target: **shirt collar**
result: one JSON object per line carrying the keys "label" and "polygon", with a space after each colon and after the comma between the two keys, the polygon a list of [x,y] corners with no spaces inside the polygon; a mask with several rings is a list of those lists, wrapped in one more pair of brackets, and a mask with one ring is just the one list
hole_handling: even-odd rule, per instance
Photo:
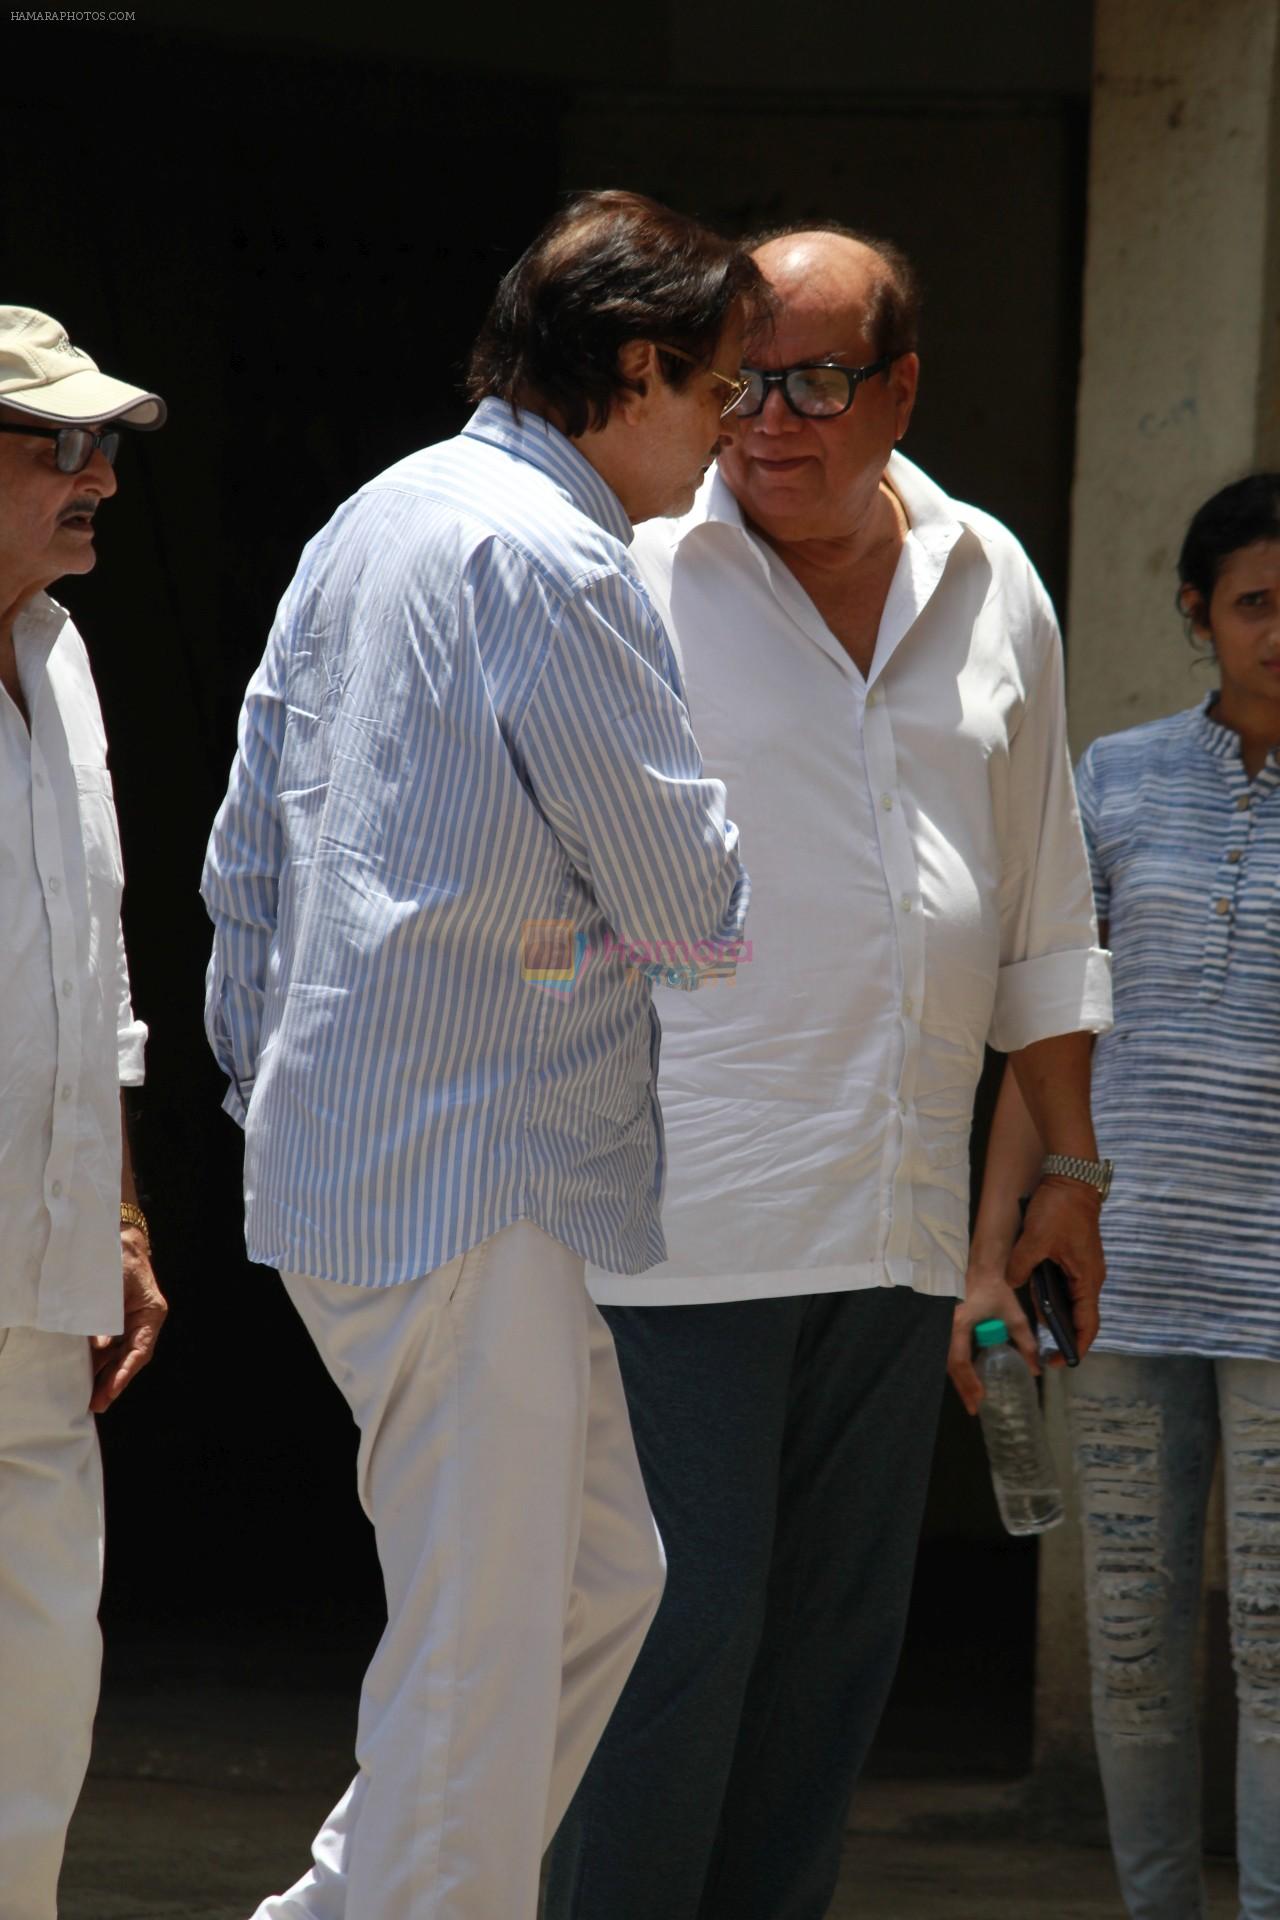
{"label": "shirt collar", "polygon": [[905,506],[913,535],[931,550],[943,556],[954,546],[963,531],[968,530],[981,538],[980,515],[953,499],[914,463],[896,451],[891,455],[886,471],[886,478]]}
{"label": "shirt collar", "polygon": [[546,475],[571,504],[627,546],[633,538],[633,526],[618,497],[575,445],[545,417],[525,408],[517,418],[507,402],[492,397],[483,400],[463,430],[464,435],[498,447]]}
{"label": "shirt collar", "polygon": [[679,524],[679,538],[699,524],[724,523],[745,532],[745,520],[739,503],[724,480],[717,464],[703,483],[693,509],[683,522]]}
{"label": "shirt collar", "polygon": [[1219,698],[1219,692],[1215,688],[1194,711],[1193,731],[1206,751],[1218,758],[1239,760],[1241,756],[1240,736],[1232,729],[1216,721],[1212,715]]}
{"label": "shirt collar", "polygon": [[[981,539],[981,515],[972,517],[911,462],[894,452],[885,475],[903,502],[911,525],[886,600],[865,687],[871,688],[938,588],[950,554],[967,529]],[[692,511],[673,531],[673,544],[677,544],[700,525],[720,524],[734,527],[749,542],[775,594],[799,624],[844,673],[864,684],[838,641],[831,635],[807,596],[778,559],[765,551],[765,542],[751,535],[740,505],[718,470],[705,481]]]}
{"label": "shirt collar", "polygon": [[23,661],[29,669],[34,666],[42,670],[70,617],[68,611],[42,590],[18,613],[13,630],[15,649],[20,649]]}
{"label": "shirt collar", "polygon": [[[1243,764],[1242,742],[1237,732],[1214,719],[1214,710],[1221,692],[1215,688],[1197,708],[1190,710],[1191,731],[1205,751],[1224,763],[1233,763],[1240,780],[1248,780]],[[1273,747],[1250,783],[1270,792],[1280,785],[1280,749]]]}
{"label": "shirt collar", "polygon": [[[1214,710],[1220,698],[1220,690],[1214,689],[1197,708],[1190,710],[1192,733],[1207,753],[1223,761],[1233,761],[1242,765],[1243,757],[1240,737],[1233,729],[1214,719]],[[1280,780],[1280,750],[1271,748],[1256,778],[1271,786]]]}

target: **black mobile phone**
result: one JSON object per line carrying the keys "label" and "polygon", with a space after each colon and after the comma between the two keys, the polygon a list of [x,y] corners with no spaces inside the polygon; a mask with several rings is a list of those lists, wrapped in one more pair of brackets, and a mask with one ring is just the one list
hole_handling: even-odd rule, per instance
{"label": "black mobile phone", "polygon": [[1077,1367],[1080,1358],[1074,1331],[1071,1296],[1067,1276],[1056,1262],[1046,1259],[1033,1270],[1029,1283],[1033,1303],[1039,1317],[1048,1330],[1059,1352],[1069,1367]]}

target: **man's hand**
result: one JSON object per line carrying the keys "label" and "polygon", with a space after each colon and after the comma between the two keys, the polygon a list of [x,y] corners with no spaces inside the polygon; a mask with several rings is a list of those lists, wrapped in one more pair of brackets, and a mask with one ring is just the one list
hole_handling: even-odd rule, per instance
{"label": "man's hand", "polygon": [[[1034,1373],[1042,1371],[1037,1337],[1013,1290],[1025,1284],[1034,1268],[1045,1258],[1056,1260],[1068,1277],[1079,1354],[1083,1357],[1099,1331],[1098,1298],[1105,1272],[1098,1223],[1100,1205],[1097,1195],[1083,1183],[1051,1177],[1041,1180],[1028,1207],[1025,1227],[1012,1248],[1004,1274],[988,1260],[973,1257],[967,1274],[965,1299],[955,1309],[948,1363],[949,1375],[968,1412],[976,1414],[984,1394],[970,1349],[974,1327],[985,1319],[1003,1319],[1014,1343]],[[1059,1368],[1066,1363],[1056,1351],[1048,1357],[1048,1365]]]}
{"label": "man's hand", "polygon": [[[983,1391],[970,1354],[971,1329],[984,1318],[1004,1319],[1014,1343],[1034,1373],[1041,1371],[1035,1335],[1014,1295],[1043,1259],[1053,1259],[1067,1275],[1078,1351],[1083,1357],[1099,1331],[1098,1296],[1106,1273],[1098,1225],[1101,1197],[1088,1183],[1054,1175],[1037,1177],[1044,1149],[1096,1161],[1097,1145],[1089,1115],[1091,1035],[1073,1033],[1036,1042],[1011,1055],[994,1113],[980,1204],[974,1228],[964,1301],[955,1311],[948,1368],[960,1397],[971,1414],[978,1410]],[[1019,1226],[1019,1197],[1035,1186],[1023,1224]],[[1066,1364],[1056,1351],[1048,1357],[1051,1367]]]}
{"label": "man's hand", "polygon": [[151,1357],[168,1309],[156,1281],[144,1237],[137,1227],[123,1227],[121,1233],[124,1299],[124,1331],[118,1336],[95,1335],[90,1340],[95,1381],[89,1411],[99,1414],[108,1408]]}
{"label": "man's hand", "polygon": [[976,1414],[985,1392],[972,1361],[972,1333],[975,1326],[988,1319],[1000,1319],[1006,1324],[1012,1341],[1034,1374],[1041,1371],[1036,1334],[1003,1273],[972,1260],[966,1276],[966,1296],[955,1308],[948,1364],[949,1376],[969,1414]]}
{"label": "man's hand", "polygon": [[[1056,1176],[1042,1178],[1029,1203],[1024,1228],[1010,1255],[1007,1277],[1012,1288],[1022,1286],[1042,1259],[1052,1259],[1065,1271],[1072,1300],[1072,1313],[1079,1355],[1083,1358],[1099,1331],[1098,1297],[1106,1274],[1099,1229],[1100,1195],[1085,1183]],[[1066,1364],[1056,1352],[1050,1359],[1051,1366]]]}

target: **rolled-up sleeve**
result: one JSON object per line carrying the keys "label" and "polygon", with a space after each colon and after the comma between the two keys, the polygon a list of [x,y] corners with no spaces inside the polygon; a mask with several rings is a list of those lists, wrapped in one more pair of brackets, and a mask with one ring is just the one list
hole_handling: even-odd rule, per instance
{"label": "rolled-up sleeve", "polygon": [[1001,1052],[1014,1052],[1041,1039],[1076,1031],[1102,1032],[1112,1025],[1110,956],[1099,947],[1090,871],[1068,752],[1061,642],[1046,600],[1035,621],[1039,671],[1028,688],[1022,720],[1010,748],[1010,773],[1004,844],[1002,850],[1000,961],[989,1043]]}
{"label": "rolled-up sleeve", "polygon": [[257,1071],[269,960],[275,934],[283,843],[276,798],[279,762],[287,709],[277,680],[282,638],[279,622],[263,660],[248,688],[240,719],[237,750],[226,795],[214,823],[202,875],[201,894],[214,926],[214,945],[206,976],[205,1027],[211,1048],[229,1083],[223,1106],[243,1127]]}
{"label": "rolled-up sleeve", "polygon": [[145,1048],[149,1028],[134,1015],[122,928],[117,922],[114,966],[115,983],[118,1077],[121,1086],[138,1086],[143,1084],[145,1076]]}

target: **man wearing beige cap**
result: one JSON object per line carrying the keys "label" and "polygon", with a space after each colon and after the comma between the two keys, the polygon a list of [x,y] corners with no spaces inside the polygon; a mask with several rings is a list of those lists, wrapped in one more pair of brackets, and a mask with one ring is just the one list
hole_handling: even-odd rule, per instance
{"label": "man wearing beige cap", "polygon": [[122,427],[157,428],[166,416],[162,399],[104,375],[46,314],[0,305],[0,966],[0,1458],[0,1904],[5,1920],[53,1920],[65,1834],[87,1765],[101,1654],[97,1615],[103,1544],[101,1477],[94,1421],[150,1357],[167,1308],[152,1273],[147,1223],[136,1201],[119,1088],[142,1082],[145,1027],[133,1017],[120,922],[122,865],[103,726],[84,646],[68,614],[46,591],[61,576],[94,568],[94,515],[117,488],[113,465]]}

